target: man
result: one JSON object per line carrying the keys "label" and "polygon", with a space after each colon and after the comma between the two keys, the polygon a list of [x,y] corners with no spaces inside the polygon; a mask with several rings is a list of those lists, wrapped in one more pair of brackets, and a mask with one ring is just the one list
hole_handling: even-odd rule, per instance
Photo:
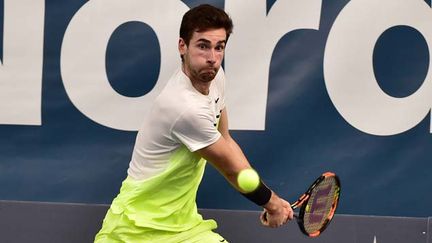
{"label": "man", "polygon": [[183,16],[178,47],[183,65],[173,75],[147,115],[138,133],[127,177],[123,183],[119,194],[114,200],[106,216],[101,230],[96,236],[96,242],[226,242],[222,237],[213,231],[217,226],[214,220],[204,220],[197,211],[196,194],[204,171],[206,160],[210,161],[213,166],[218,169],[234,187],[252,201],[263,207],[267,215],[266,220],[261,216],[262,223],[267,226],[277,227],[292,219],[293,213],[289,203],[279,197],[262,183],[252,193],[244,193],[239,189],[236,179],[239,172],[251,166],[239,147],[229,134],[227,112],[225,106],[225,78],[221,65],[228,38],[232,31],[232,21],[224,11],[209,5],[201,5],[190,10]]}

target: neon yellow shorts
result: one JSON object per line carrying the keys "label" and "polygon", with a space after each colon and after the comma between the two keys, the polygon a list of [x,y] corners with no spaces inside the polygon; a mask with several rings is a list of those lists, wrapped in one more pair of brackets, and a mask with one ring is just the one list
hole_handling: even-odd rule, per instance
{"label": "neon yellow shorts", "polygon": [[213,232],[212,229],[214,229],[218,226],[214,220],[204,220],[202,223],[187,231],[181,232],[177,232],[163,231],[139,227],[124,214],[115,214],[108,210],[102,228],[95,237],[95,243],[162,243],[221,243],[219,242],[229,243],[224,238],[217,233]]}

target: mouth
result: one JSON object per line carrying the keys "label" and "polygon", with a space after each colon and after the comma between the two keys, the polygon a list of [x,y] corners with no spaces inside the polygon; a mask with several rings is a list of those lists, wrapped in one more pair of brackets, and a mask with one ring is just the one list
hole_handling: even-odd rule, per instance
{"label": "mouth", "polygon": [[201,75],[200,75],[202,80],[209,81],[213,80],[216,75],[217,71],[217,69],[213,67],[209,68],[206,68],[201,71]]}
{"label": "mouth", "polygon": [[204,72],[211,73],[217,73],[218,72],[218,68],[211,66],[213,67],[208,67],[203,69],[202,71]]}

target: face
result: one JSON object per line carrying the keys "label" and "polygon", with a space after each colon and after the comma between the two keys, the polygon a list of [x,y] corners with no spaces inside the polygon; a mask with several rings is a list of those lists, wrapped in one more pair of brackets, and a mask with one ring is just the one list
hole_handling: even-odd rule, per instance
{"label": "face", "polygon": [[226,30],[222,28],[220,29],[213,29],[202,32],[194,32],[188,46],[180,37],[179,44],[179,52],[184,58],[183,67],[186,74],[192,81],[205,82],[209,82],[213,80],[217,73],[221,65],[223,59],[226,42]]}

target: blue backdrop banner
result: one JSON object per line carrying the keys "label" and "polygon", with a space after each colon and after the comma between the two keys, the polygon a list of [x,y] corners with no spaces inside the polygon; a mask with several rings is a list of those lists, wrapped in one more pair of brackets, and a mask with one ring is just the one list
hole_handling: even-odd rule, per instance
{"label": "blue backdrop banner", "polygon": [[[117,193],[126,174],[138,128],[152,102],[180,62],[177,46],[180,21],[184,11],[202,3],[209,3],[227,10],[234,22],[234,32],[227,45],[224,64],[227,78],[227,106],[232,134],[268,185],[289,201],[296,199],[318,175],[326,171],[335,171],[340,177],[343,189],[338,213],[366,215],[432,216],[431,176],[432,164],[431,108],[432,104],[432,74],[429,68],[432,42],[432,14],[429,1],[359,0],[266,0],[201,0],[122,0],[63,1],[55,0],[2,0],[0,7],[0,58],[0,199],[59,202],[110,203]],[[208,165],[198,196],[198,207],[203,208],[228,209],[258,209],[234,190],[217,171]]]}

